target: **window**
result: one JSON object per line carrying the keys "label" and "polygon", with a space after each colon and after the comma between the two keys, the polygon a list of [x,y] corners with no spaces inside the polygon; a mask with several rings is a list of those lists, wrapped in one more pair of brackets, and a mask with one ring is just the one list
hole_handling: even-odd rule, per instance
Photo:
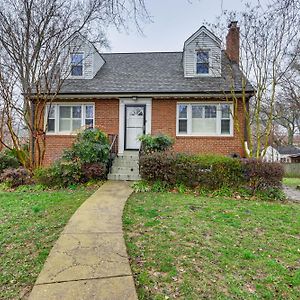
{"label": "window", "polygon": [[227,135],[232,135],[233,131],[232,124],[232,118],[231,114],[232,106],[231,104],[223,104],[190,103],[186,104],[177,104],[177,134],[180,135],[210,136]]}
{"label": "window", "polygon": [[199,74],[208,74],[209,72],[209,51],[204,51],[200,50],[202,51],[197,51],[196,56],[196,73]]}
{"label": "window", "polygon": [[230,129],[231,117],[230,106],[228,105],[221,105],[221,134],[230,134]]}
{"label": "window", "polygon": [[76,104],[72,105],[66,104],[54,104],[47,107],[47,119],[48,117],[47,126],[47,133],[70,133],[75,131],[83,127],[92,128],[94,127],[94,105],[90,104]]}
{"label": "window", "polygon": [[179,133],[186,133],[187,131],[187,105],[179,105],[179,124],[178,129]]}
{"label": "window", "polygon": [[74,76],[82,76],[83,74],[83,54],[81,53],[72,53],[71,56],[71,75]]}
{"label": "window", "polygon": [[48,115],[47,130],[49,132],[55,132],[55,107],[53,106],[48,106],[48,109],[46,110]]}

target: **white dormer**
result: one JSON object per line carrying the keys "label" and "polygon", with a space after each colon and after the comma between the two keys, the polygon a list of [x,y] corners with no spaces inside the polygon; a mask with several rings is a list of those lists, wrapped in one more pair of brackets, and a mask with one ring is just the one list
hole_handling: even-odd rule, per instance
{"label": "white dormer", "polygon": [[204,26],[203,26],[189,38],[185,41],[184,46],[183,54],[184,74],[185,77],[221,77],[221,40],[219,39],[210,31]]}
{"label": "white dormer", "polygon": [[92,79],[104,64],[105,62],[104,60],[93,44],[91,43],[82,36],[78,35],[77,37],[72,40],[68,47],[64,52],[64,58],[63,69],[68,79]]}

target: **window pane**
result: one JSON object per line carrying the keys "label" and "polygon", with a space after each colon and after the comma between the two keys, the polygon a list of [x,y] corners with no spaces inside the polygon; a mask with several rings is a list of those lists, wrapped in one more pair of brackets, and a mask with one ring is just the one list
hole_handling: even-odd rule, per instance
{"label": "window pane", "polygon": [[230,120],[221,120],[221,134],[230,134]]}
{"label": "window pane", "polygon": [[179,133],[187,133],[187,120],[179,120]]}
{"label": "window pane", "polygon": [[216,106],[205,106],[205,118],[216,118]]}
{"label": "window pane", "polygon": [[72,120],[72,129],[73,131],[79,129],[81,126],[81,119],[77,120],[76,118],[76,120]]}
{"label": "window pane", "polygon": [[81,118],[81,106],[73,106],[72,109],[72,114],[73,118]]}
{"label": "window pane", "polygon": [[48,113],[48,117],[52,119],[56,118],[55,117],[55,108],[56,107],[52,106],[47,108],[49,109]]}
{"label": "window pane", "polygon": [[64,120],[60,119],[59,126],[59,131],[71,131],[71,122],[70,118],[69,120]]}
{"label": "window pane", "polygon": [[55,120],[53,119],[48,119],[47,127],[47,131],[50,132],[54,132],[55,130]]}
{"label": "window pane", "polygon": [[93,116],[93,106],[86,106],[86,118],[91,118],[92,120]]}
{"label": "window pane", "polygon": [[71,75],[74,76],[82,76],[83,74],[83,67],[81,66],[72,66],[71,71]]}
{"label": "window pane", "polygon": [[75,53],[71,54],[71,64],[74,65],[82,65],[83,61],[83,54],[81,53]]}
{"label": "window pane", "polygon": [[222,105],[221,108],[222,116],[220,116],[224,119],[229,119],[230,117],[230,106],[228,105]]}
{"label": "window pane", "polygon": [[69,106],[60,106],[59,109],[59,117],[62,118],[70,118],[71,116],[71,107]]}
{"label": "window pane", "polygon": [[179,105],[179,118],[187,118],[187,105]]}
{"label": "window pane", "polygon": [[93,128],[93,119],[86,119],[85,121],[85,125],[89,128]]}
{"label": "window pane", "polygon": [[197,118],[193,118],[192,121],[192,133],[197,134],[202,134],[211,135],[209,134],[215,135],[216,133],[217,128],[216,123],[216,119],[211,119]]}
{"label": "window pane", "polygon": [[197,63],[208,63],[209,61],[209,55],[208,51],[198,51],[197,54]]}
{"label": "window pane", "polygon": [[203,111],[204,107],[202,106],[192,106],[192,118],[203,118]]}
{"label": "window pane", "polygon": [[205,63],[197,63],[197,73],[200,74],[208,74],[209,72],[209,65]]}

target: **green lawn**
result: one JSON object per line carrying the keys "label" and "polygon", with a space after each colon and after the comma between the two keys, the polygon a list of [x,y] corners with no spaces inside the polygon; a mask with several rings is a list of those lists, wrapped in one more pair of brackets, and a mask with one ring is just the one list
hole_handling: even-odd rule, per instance
{"label": "green lawn", "polygon": [[126,235],[125,237],[138,292],[140,299],[300,299],[300,205],[292,203],[266,202],[196,197],[190,195],[166,193],[139,193],[131,196],[126,205],[123,220]]}
{"label": "green lawn", "polygon": [[290,187],[297,188],[295,187],[300,186],[300,178],[284,178],[283,180],[283,184],[284,184]]}
{"label": "green lawn", "polygon": [[61,232],[66,223],[75,211],[94,190],[94,188],[82,189],[77,190],[30,192],[0,192],[0,299],[23,299],[27,297],[46,259],[51,248]]}

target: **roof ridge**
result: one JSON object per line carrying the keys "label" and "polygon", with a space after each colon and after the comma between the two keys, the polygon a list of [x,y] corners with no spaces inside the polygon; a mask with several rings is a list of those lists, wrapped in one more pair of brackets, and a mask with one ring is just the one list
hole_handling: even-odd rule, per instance
{"label": "roof ridge", "polygon": [[142,51],[140,52],[102,52],[101,54],[105,55],[116,54],[156,54],[161,53],[165,54],[170,53],[183,53],[183,51]]}

